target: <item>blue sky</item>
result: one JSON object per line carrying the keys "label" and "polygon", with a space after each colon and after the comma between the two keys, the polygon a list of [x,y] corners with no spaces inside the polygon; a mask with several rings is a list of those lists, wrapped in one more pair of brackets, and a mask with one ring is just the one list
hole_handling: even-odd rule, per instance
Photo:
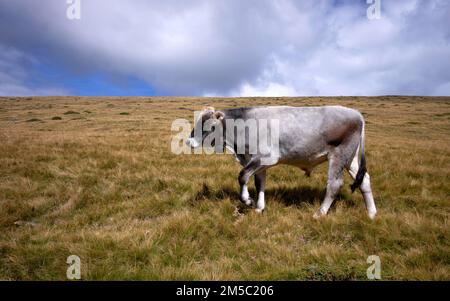
{"label": "blue sky", "polygon": [[69,5],[63,0],[0,0],[0,95],[121,95],[248,96],[384,95],[450,95],[450,0],[380,0],[381,19],[369,20],[366,11],[369,5],[363,1],[229,0],[210,0],[162,1],[81,0],[80,20],[68,20],[66,13]]}

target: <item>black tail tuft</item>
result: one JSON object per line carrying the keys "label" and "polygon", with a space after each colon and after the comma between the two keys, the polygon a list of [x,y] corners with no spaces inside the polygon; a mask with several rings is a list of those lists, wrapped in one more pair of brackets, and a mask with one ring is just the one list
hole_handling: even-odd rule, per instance
{"label": "black tail tuft", "polygon": [[364,152],[362,152],[359,167],[354,183],[350,186],[351,188],[352,193],[358,188],[360,187],[363,181],[365,174],[367,170],[366,168],[366,164]]}

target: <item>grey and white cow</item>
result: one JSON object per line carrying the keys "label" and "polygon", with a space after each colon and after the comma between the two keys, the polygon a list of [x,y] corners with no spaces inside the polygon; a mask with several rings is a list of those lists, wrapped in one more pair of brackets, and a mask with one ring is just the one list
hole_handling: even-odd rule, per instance
{"label": "grey and white cow", "polygon": [[[268,107],[255,107],[231,109],[217,111],[210,107],[203,110],[196,126],[203,128],[203,124],[207,121],[223,126],[223,142],[227,148],[233,150],[236,157],[243,167],[239,174],[238,181],[241,189],[240,200],[247,205],[253,205],[258,213],[262,212],[265,207],[264,191],[265,187],[266,169],[279,164],[287,164],[301,168],[308,176],[314,167],[328,160],[328,179],[325,197],[319,209],[313,217],[317,218],[326,215],[335,198],[343,184],[344,169],[348,171],[355,181],[351,186],[352,192],[357,188],[361,190],[369,216],[372,220],[377,212],[372,194],[369,174],[366,171],[366,166],[364,150],[364,128],[365,124],[363,116],[356,110],[340,106],[304,107],[270,106]],[[238,129],[234,128],[235,134],[239,135],[238,131],[243,131],[246,136],[244,153],[237,153],[237,139],[228,140],[226,133],[226,124],[238,120],[246,121],[251,119],[258,120],[278,120],[278,133],[279,139],[276,153],[270,149],[263,152],[248,153],[248,133],[245,128]],[[200,137],[196,137],[194,129],[185,144],[194,148],[202,145],[203,139],[209,135],[208,131],[204,131]],[[249,179],[255,175],[255,184],[258,195],[256,203],[250,198],[247,186]],[[269,157],[273,160],[265,160]]]}

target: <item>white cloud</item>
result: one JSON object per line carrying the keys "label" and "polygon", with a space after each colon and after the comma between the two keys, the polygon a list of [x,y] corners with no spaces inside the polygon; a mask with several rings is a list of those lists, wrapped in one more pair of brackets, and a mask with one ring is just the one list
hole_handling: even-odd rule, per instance
{"label": "white cloud", "polygon": [[247,96],[245,97],[254,96],[294,96],[298,95],[297,91],[293,87],[282,84],[269,82],[264,84],[263,86],[254,86],[247,83],[242,85],[238,93],[238,96]]}

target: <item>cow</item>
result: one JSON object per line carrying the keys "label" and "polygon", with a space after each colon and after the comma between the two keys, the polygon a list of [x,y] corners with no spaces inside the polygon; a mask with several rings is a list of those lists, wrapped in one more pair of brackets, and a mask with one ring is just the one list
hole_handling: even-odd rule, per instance
{"label": "cow", "polygon": [[[254,206],[256,213],[262,213],[265,208],[265,198],[264,194],[267,169],[280,164],[285,164],[298,167],[309,176],[313,168],[322,163],[328,161],[328,178],[324,200],[313,218],[319,218],[326,215],[335,198],[343,185],[344,170],[348,171],[354,181],[351,187],[352,192],[359,188],[364,199],[369,218],[374,219],[377,212],[371,188],[370,177],[367,172],[364,146],[365,122],[361,113],[356,110],[340,106],[300,107],[281,106],[263,106],[259,107],[233,108],[219,111],[211,107],[204,108],[196,122],[195,126],[203,129],[202,135],[195,135],[195,128],[185,143],[191,148],[196,148],[203,145],[203,140],[213,131],[214,127],[205,130],[204,124],[208,121],[223,128],[223,138],[221,143],[233,152],[239,162],[243,167],[238,176],[238,182],[240,186],[240,201],[249,206]],[[277,120],[277,129],[273,128],[273,123],[268,123],[266,133],[277,132],[278,142],[276,149],[270,146],[264,151],[249,152],[249,130],[234,128],[234,135],[245,135],[244,151],[238,152],[238,139],[229,139],[226,133],[231,131],[226,125],[241,119],[245,122],[252,120]],[[247,185],[250,177],[254,176],[257,195],[257,202],[253,201],[249,194]],[[255,127],[260,127],[259,123],[253,123]]]}

